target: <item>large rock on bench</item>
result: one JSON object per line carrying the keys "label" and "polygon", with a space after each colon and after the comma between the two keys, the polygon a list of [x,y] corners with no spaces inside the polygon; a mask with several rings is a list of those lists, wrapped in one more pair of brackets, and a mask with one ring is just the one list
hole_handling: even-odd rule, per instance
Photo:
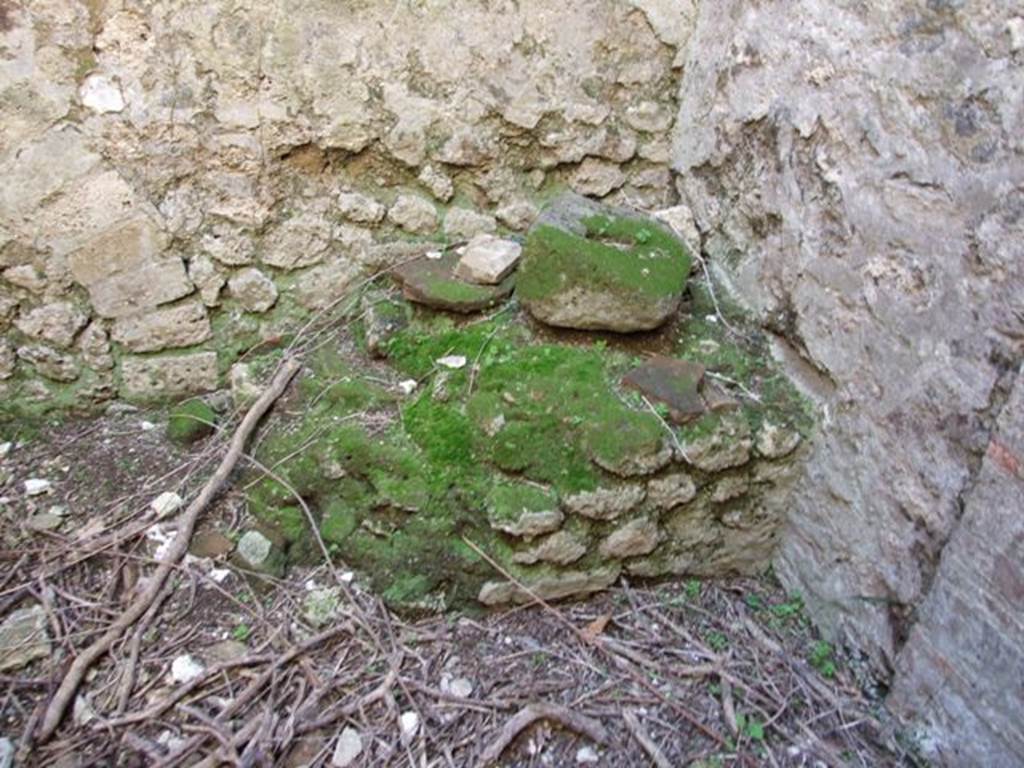
{"label": "large rock on bench", "polygon": [[677,311],[692,261],[683,244],[658,222],[632,211],[606,206],[576,195],[562,195],[547,208],[529,232],[517,280],[519,302],[537,319],[549,325],[576,329],[627,332],[650,330],[662,325]]}

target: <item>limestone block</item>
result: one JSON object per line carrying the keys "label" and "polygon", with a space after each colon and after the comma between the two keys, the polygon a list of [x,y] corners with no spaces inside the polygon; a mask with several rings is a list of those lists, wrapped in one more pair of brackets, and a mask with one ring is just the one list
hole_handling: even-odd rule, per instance
{"label": "limestone block", "polygon": [[266,312],[276,303],[278,296],[278,291],[273,281],[258,269],[248,268],[232,276],[228,283],[228,287],[231,294],[248,311],[258,313]]}
{"label": "limestone block", "polygon": [[266,265],[286,270],[292,270],[315,265],[322,261],[328,252],[332,235],[330,222],[325,219],[322,211],[309,210],[295,214],[274,227],[263,240],[260,249],[262,262]]}
{"label": "limestone block", "polygon": [[112,339],[134,352],[152,352],[166,349],[186,347],[206,341],[212,334],[210,323],[205,307],[200,301],[190,301],[177,306],[151,310],[135,315],[118,318],[113,324]]}
{"label": "limestone block", "polygon": [[174,398],[216,390],[218,382],[217,357],[215,352],[199,352],[184,355],[151,357],[127,357],[122,361],[121,372],[122,383],[121,394],[128,399],[144,400]]}
{"label": "limestone block", "polygon": [[437,228],[437,211],[430,202],[420,197],[412,195],[402,195],[394,203],[388,213],[388,219],[397,226],[412,234],[429,234]]}
{"label": "limestone block", "polygon": [[600,551],[603,556],[614,558],[623,558],[648,554],[656,548],[661,538],[660,532],[656,523],[646,518],[641,518],[629,522],[609,535],[601,544]]}
{"label": "limestone block", "polygon": [[547,600],[554,600],[597,592],[607,588],[618,578],[621,568],[616,564],[610,564],[588,571],[565,571],[526,582],[529,592],[510,582],[488,582],[481,589],[478,599],[482,604],[491,606],[515,603],[528,603],[534,600],[533,594]]}
{"label": "limestone block", "polygon": [[568,512],[597,520],[611,520],[634,509],[644,500],[646,493],[644,486],[631,484],[598,489],[594,491],[583,492],[572,495],[563,500],[563,506]]}
{"label": "limestone block", "polygon": [[493,233],[496,229],[497,225],[495,217],[465,208],[454,207],[449,210],[445,217],[444,224],[444,230],[448,237],[454,239],[469,239],[481,234]]}
{"label": "limestone block", "polygon": [[123,317],[186,296],[193,290],[180,257],[165,253],[165,239],[148,218],[135,218],[115,227],[98,236],[69,256],[70,269],[76,281],[88,290],[93,308],[102,317],[114,318]]}
{"label": "limestone block", "polygon": [[24,334],[35,340],[49,343],[57,347],[66,349],[71,346],[78,331],[82,329],[88,321],[88,316],[76,306],[67,302],[57,302],[37,307],[24,314],[15,321],[15,326]]}
{"label": "limestone block", "polygon": [[80,371],[78,364],[73,356],[66,354],[44,345],[18,347],[17,352],[17,357],[31,364],[40,375],[57,382],[70,382],[78,378]]}

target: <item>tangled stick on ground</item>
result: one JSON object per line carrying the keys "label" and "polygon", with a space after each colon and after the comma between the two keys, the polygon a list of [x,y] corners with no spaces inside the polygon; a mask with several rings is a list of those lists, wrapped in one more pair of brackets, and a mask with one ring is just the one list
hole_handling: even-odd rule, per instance
{"label": "tangled stick on ground", "polygon": [[214,474],[178,520],[178,531],[167,552],[142,593],[102,636],[75,658],[48,706],[38,733],[38,741],[45,741],[52,736],[88,670],[96,660],[108,652],[113,645],[151,606],[163,588],[168,576],[187,551],[199,515],[221,490],[241,457],[246,443],[261,419],[280,396],[301,366],[295,359],[286,359],[281,365],[270,385],[252,406],[236,430],[228,451]]}

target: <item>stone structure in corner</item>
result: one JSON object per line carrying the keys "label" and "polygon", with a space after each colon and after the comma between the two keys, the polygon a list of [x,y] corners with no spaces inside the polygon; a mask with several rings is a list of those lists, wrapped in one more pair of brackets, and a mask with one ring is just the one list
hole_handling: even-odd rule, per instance
{"label": "stone structure in corner", "polygon": [[663,325],[678,309],[692,262],[683,244],[663,225],[629,210],[605,206],[577,195],[566,195],[550,203],[529,232],[517,281],[517,296],[524,307],[537,319],[549,325],[572,329],[626,332],[651,330]]}
{"label": "stone structure in corner", "polygon": [[1024,566],[1017,543],[1022,534],[1020,410],[1008,395],[1019,383],[1024,334],[1024,116],[1019,106],[1024,64],[1021,6],[996,0],[916,3],[888,0],[861,5],[830,0],[802,0],[788,6],[724,0],[702,3],[682,82],[674,161],[683,198],[694,214],[705,254],[777,335],[779,350],[828,414],[794,498],[776,569],[789,587],[803,592],[812,614],[833,637],[870,658],[879,677],[894,676],[895,706],[921,738],[921,748],[937,764],[1005,766],[1024,764],[1024,697],[1020,688],[1024,641],[1018,617],[1024,612]]}

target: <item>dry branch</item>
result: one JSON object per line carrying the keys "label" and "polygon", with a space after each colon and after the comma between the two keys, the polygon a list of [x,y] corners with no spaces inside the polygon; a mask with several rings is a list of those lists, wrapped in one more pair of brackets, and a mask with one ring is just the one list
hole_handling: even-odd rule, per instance
{"label": "dry branch", "polygon": [[262,418],[281,395],[300,368],[299,361],[287,358],[281,365],[270,385],[250,409],[234,433],[228,450],[214,474],[179,519],[177,533],[156,571],[150,579],[145,590],[107,630],[104,634],[75,658],[48,706],[38,733],[38,740],[44,742],[53,735],[89,668],[110,649],[135,622],[145,614],[161,591],[168,577],[177,563],[187,551],[198,517],[222,489],[243,453],[244,446]]}
{"label": "dry branch", "polygon": [[505,724],[496,740],[489,745],[480,757],[479,768],[485,768],[498,760],[504,751],[522,731],[538,720],[546,719],[553,720],[601,745],[607,744],[609,740],[608,733],[599,722],[591,718],[574,712],[561,705],[539,703],[528,705],[515,715]]}

